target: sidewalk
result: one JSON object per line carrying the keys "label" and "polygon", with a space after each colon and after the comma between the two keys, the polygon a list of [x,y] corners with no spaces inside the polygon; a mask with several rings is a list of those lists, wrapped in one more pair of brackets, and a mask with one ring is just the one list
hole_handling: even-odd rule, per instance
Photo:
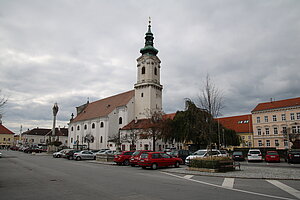
{"label": "sidewalk", "polygon": [[[191,175],[206,176],[222,177],[233,178],[256,179],[264,179],[287,180],[300,180],[300,168],[296,168],[276,167],[273,166],[271,167],[249,166],[241,165],[241,170],[232,171],[224,173],[219,172],[217,173],[194,171],[189,170],[187,166],[181,164],[179,168],[168,167],[170,168],[164,168],[160,169],[160,171],[172,173]],[[117,165],[113,162],[105,162],[93,161],[89,161],[87,162],[98,164],[113,165]]]}

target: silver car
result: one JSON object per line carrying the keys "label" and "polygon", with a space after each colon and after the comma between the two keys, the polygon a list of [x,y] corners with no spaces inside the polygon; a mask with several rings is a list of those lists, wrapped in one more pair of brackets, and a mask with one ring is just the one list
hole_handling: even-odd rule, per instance
{"label": "silver car", "polygon": [[81,160],[95,160],[96,157],[94,153],[90,151],[85,150],[83,151],[82,151],[74,153],[73,158],[78,161]]}
{"label": "silver car", "polygon": [[186,158],[185,162],[188,167],[190,163],[190,160],[197,158],[201,158],[211,156],[215,157],[216,156],[222,156],[221,152],[219,150],[215,149],[210,150],[204,149],[200,149],[202,150],[199,150],[195,152],[191,155]]}

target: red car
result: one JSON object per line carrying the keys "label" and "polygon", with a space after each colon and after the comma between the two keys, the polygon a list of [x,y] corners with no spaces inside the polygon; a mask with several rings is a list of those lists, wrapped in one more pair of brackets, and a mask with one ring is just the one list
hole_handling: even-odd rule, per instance
{"label": "red car", "polygon": [[145,152],[152,152],[149,150],[138,150],[136,151],[132,154],[132,155],[130,159],[130,165],[133,167],[137,165],[138,165],[138,161],[141,154]]}
{"label": "red car", "polygon": [[182,159],[180,158],[173,157],[163,152],[145,152],[141,154],[138,164],[139,165],[144,169],[147,167],[150,167],[155,170],[156,169],[159,167],[165,167],[172,166],[179,167],[179,165],[183,163]]}
{"label": "red car", "polygon": [[280,157],[278,153],[276,152],[278,151],[267,151],[265,158],[265,161],[268,162],[280,162]]}
{"label": "red car", "polygon": [[124,151],[119,154],[115,155],[114,160],[115,163],[116,161],[116,164],[121,165],[122,165],[122,164],[127,166],[128,164],[129,166],[129,161],[132,155],[135,151]]}

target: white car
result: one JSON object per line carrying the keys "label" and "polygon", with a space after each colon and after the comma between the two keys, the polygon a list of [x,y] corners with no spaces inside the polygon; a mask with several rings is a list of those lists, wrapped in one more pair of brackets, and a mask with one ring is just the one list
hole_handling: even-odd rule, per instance
{"label": "white car", "polygon": [[195,152],[191,155],[186,158],[185,161],[186,165],[188,165],[189,167],[190,161],[191,160],[197,158],[201,158],[211,156],[222,156],[221,152],[220,151],[216,149],[212,149],[211,151],[206,149],[201,149],[203,150],[199,150]]}
{"label": "white car", "polygon": [[62,157],[65,150],[61,150],[61,151],[53,153],[53,157],[55,158],[59,158]]}
{"label": "white car", "polygon": [[94,160],[96,159],[96,155],[93,152],[85,150],[83,151],[82,151],[74,153],[73,157],[75,161],[76,160],[78,161],[81,160]]}
{"label": "white car", "polygon": [[99,152],[95,154],[108,155],[115,155],[117,152],[114,150],[106,150],[106,151],[99,153]]}
{"label": "white car", "polygon": [[263,161],[262,154],[260,150],[258,149],[250,149],[248,152],[248,157],[247,155],[248,161]]}

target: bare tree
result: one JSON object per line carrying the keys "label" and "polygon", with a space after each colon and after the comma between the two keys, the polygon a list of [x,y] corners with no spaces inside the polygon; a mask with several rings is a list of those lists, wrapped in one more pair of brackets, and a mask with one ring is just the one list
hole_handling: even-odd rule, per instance
{"label": "bare tree", "polygon": [[223,101],[223,95],[221,91],[217,88],[216,88],[215,84],[211,81],[210,76],[207,74],[205,82],[200,94],[198,97],[199,101],[199,107],[204,110],[207,110],[214,118],[218,117],[221,113],[219,112],[224,108]]}
{"label": "bare tree", "polygon": [[7,102],[8,99],[6,97],[1,94],[2,92],[0,89],[0,114],[3,114],[3,110],[2,112],[3,108]]}
{"label": "bare tree", "polygon": [[145,115],[147,118],[148,122],[147,127],[144,128],[140,134],[140,138],[143,139],[152,139],[152,150],[155,151],[156,147],[155,145],[157,140],[162,138],[162,134],[164,127],[164,120],[163,118],[164,112],[160,110],[151,110],[147,109],[146,111],[145,109]]}

